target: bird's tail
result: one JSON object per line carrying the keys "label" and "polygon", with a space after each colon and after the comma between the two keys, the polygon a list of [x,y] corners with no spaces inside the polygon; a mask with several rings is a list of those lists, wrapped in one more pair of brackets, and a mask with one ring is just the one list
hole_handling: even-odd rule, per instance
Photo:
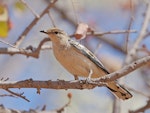
{"label": "bird's tail", "polygon": [[114,95],[120,99],[124,100],[128,99],[132,97],[132,94],[120,85],[115,82],[111,82],[107,84],[107,86],[111,91]]}

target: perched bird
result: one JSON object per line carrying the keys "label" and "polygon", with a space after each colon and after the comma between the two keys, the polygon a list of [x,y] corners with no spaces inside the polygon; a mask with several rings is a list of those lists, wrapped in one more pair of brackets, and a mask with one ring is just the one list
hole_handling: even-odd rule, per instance
{"label": "perched bird", "polygon": [[[76,79],[78,78],[78,76],[86,77],[97,78],[109,74],[109,72],[107,70],[94,54],[85,47],[77,42],[71,39],[70,38],[64,31],[57,28],[53,28],[46,31],[40,31],[48,35],[52,42],[52,46],[54,55],[61,65],[67,69],[71,74],[73,74]],[[132,96],[126,89],[121,86],[115,81],[107,83],[107,88],[109,88],[112,93],[117,97],[124,100],[131,98]]]}

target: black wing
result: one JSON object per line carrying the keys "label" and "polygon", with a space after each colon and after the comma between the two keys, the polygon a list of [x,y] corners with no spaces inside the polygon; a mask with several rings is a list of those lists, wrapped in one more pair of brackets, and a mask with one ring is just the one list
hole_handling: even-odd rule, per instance
{"label": "black wing", "polygon": [[78,50],[84,55],[97,65],[99,67],[106,73],[109,74],[109,73],[105,67],[103,65],[94,54],[85,47],[77,42],[73,40],[69,39],[70,44]]}

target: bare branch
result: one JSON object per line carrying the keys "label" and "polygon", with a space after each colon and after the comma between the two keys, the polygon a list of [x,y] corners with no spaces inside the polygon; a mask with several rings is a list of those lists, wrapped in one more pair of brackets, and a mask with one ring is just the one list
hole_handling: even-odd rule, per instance
{"label": "bare branch", "polygon": [[[50,81],[52,80],[44,81],[34,81],[31,79],[27,80],[25,80],[17,82],[6,82],[0,83],[0,89],[16,88],[33,88],[40,89],[38,88],[53,89],[91,89],[97,85],[94,86],[92,83],[92,85],[90,84],[86,84],[86,81],[85,80],[69,81],[60,80],[56,81]],[[102,83],[101,86],[103,85]]]}
{"label": "bare branch", "polygon": [[64,113],[65,109],[65,108],[69,106],[71,102],[71,98],[68,97],[69,100],[68,101],[64,106],[58,109],[54,110],[47,111],[45,110],[46,106],[44,105],[42,109],[42,110],[31,109],[28,111],[22,110],[24,111],[12,109],[6,108],[2,105],[0,105],[0,109],[1,113]]}
{"label": "bare branch", "polygon": [[130,33],[136,33],[138,31],[134,30],[113,30],[115,31],[102,32],[98,32],[88,33],[87,35],[100,36],[110,34],[117,34]]}
{"label": "bare branch", "polygon": [[29,8],[32,13],[36,18],[40,18],[40,16],[27,4],[25,0],[19,0],[28,8]]}
{"label": "bare branch", "polygon": [[120,113],[121,109],[120,108],[120,101],[116,98],[114,98],[113,105],[113,109],[112,113]]}
{"label": "bare branch", "polygon": [[78,25],[79,23],[79,21],[77,9],[77,5],[75,4],[77,4],[77,0],[71,0],[72,4],[73,10],[75,16],[75,20]]}
{"label": "bare branch", "polygon": [[136,61],[135,61],[132,63],[128,65],[127,65],[121,69],[117,71],[107,75],[101,78],[100,77],[100,81],[104,82],[113,81],[124,76],[137,69],[140,67],[143,67],[141,66],[146,65],[150,63],[150,56],[146,56],[146,57],[140,59]]}
{"label": "bare branch", "polygon": [[143,92],[137,90],[126,85],[121,85],[127,88],[129,90],[141,95],[146,97],[149,98],[150,98],[150,95],[146,94]]}
{"label": "bare branch", "polygon": [[101,45],[103,44],[99,43],[96,48],[94,52],[93,52],[95,56],[98,52],[98,50],[103,46]]}
{"label": "bare branch", "polygon": [[[77,25],[75,21],[74,22],[72,18],[69,18],[71,17],[66,14],[68,13],[64,13],[67,11],[63,10],[57,6],[52,7],[59,13],[60,13],[62,18],[68,21],[72,26],[76,27]],[[99,39],[100,37],[100,40],[104,41],[104,42],[109,44],[111,46],[117,50],[120,50],[118,51],[122,52],[126,54],[126,51],[123,49],[118,45],[117,46],[117,42],[116,44],[114,40],[107,39],[108,37],[101,36],[97,36]]]}
{"label": "bare branch", "polygon": [[149,56],[150,54],[150,52],[145,44],[144,46],[143,44],[142,48],[137,49],[138,53],[140,50],[140,52],[144,52],[148,54]]}
{"label": "bare branch", "polygon": [[10,94],[1,94],[0,97],[7,97],[5,96],[10,97],[16,97],[14,95]]}
{"label": "bare branch", "polygon": [[11,55],[20,54],[24,55],[28,57],[30,56],[31,57],[38,58],[40,53],[41,48],[42,50],[42,45],[46,42],[51,40],[48,38],[44,38],[46,39],[43,39],[40,43],[37,48],[31,47],[33,46],[29,46],[25,49],[21,49],[11,48],[0,48],[0,54],[6,54]]}
{"label": "bare branch", "polygon": [[61,8],[57,7],[59,6],[55,6],[53,7],[56,12],[57,10],[58,14],[59,12],[62,18],[67,20],[71,25],[76,26],[77,26],[77,24],[71,17],[67,15],[66,11]]}
{"label": "bare branch", "polygon": [[60,109],[56,110],[58,112],[56,113],[61,113],[66,110],[64,109],[69,106],[71,102],[71,96],[69,96],[69,95],[73,95],[70,93],[68,93],[68,99],[69,99],[68,102],[69,103],[67,103],[62,107]]}
{"label": "bare branch", "polygon": [[134,44],[132,49],[130,50],[128,56],[127,54],[126,62],[127,64],[131,62],[136,54],[136,51],[140,43],[143,39],[145,37],[147,29],[149,24],[150,18],[150,2],[147,3],[147,8],[144,21],[143,20],[143,24],[138,37],[137,38]]}
{"label": "bare branch", "polygon": [[18,49],[17,47],[3,40],[0,40],[0,42],[4,43],[5,44],[10,46],[11,47]]}
{"label": "bare branch", "polygon": [[[132,26],[134,19],[134,9],[133,5],[134,7],[133,2],[134,1],[130,0],[130,10],[131,14],[128,27],[128,30],[130,30]],[[125,42],[125,51],[128,52],[128,47],[129,37],[130,33],[127,33],[126,39]]]}
{"label": "bare branch", "polygon": [[88,82],[85,80],[68,81],[61,80],[55,81],[50,81],[52,80],[46,81],[33,81],[32,79],[16,82],[8,83],[10,82],[4,82],[0,83],[0,89],[18,88],[34,88],[39,89],[43,88],[50,89],[91,89],[97,86],[101,87],[106,85],[106,82],[110,82],[115,80],[126,75],[142,66],[147,64],[150,63],[150,56],[148,56],[143,58],[142,58],[136,61],[113,73],[107,75],[98,79],[93,79],[89,82]]}
{"label": "bare branch", "polygon": [[129,111],[129,113],[143,113],[148,109],[150,108],[150,99],[148,100],[146,105],[134,111]]}
{"label": "bare branch", "polygon": [[19,94],[12,91],[8,89],[5,89],[5,90],[13,95],[14,95],[23,99],[27,101],[28,102],[30,102],[30,100],[29,100],[24,96],[23,95],[24,93]]}
{"label": "bare branch", "polygon": [[47,12],[48,14],[48,10],[54,6],[54,4],[58,1],[56,0],[55,0],[47,6],[40,15],[40,18],[36,18],[28,25],[30,26],[27,26],[23,33],[22,33],[18,39],[15,43],[14,45],[17,47],[21,44],[25,37],[28,33],[39,20],[39,19],[45,15]]}
{"label": "bare branch", "polygon": [[53,27],[56,27],[56,25],[52,16],[50,11],[48,11],[48,15],[52,23]]}
{"label": "bare branch", "polygon": [[122,48],[113,40],[107,37],[101,36],[96,37],[99,38],[99,39],[113,47],[115,49],[124,54],[126,54],[126,51]]}

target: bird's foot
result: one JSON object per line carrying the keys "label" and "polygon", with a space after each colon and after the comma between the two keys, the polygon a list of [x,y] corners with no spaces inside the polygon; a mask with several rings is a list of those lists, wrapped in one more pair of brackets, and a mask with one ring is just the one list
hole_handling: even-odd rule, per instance
{"label": "bird's foot", "polygon": [[90,83],[91,81],[91,77],[93,73],[93,71],[91,69],[90,72],[88,76],[88,78],[86,78],[86,83]]}

